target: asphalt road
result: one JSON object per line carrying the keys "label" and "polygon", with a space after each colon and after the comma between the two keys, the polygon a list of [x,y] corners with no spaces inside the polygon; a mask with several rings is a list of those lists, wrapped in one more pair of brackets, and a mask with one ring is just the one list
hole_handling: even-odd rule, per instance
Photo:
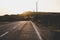
{"label": "asphalt road", "polygon": [[[0,40],[50,40],[48,39],[49,35],[48,37],[47,32],[43,32],[41,31],[40,30],[33,22],[29,21],[20,21],[18,22],[12,22],[4,25],[0,25]],[[47,29],[43,30],[45,31]],[[41,28],[41,30],[42,30],[42,29]],[[44,37],[43,38],[43,36],[44,36]]]}

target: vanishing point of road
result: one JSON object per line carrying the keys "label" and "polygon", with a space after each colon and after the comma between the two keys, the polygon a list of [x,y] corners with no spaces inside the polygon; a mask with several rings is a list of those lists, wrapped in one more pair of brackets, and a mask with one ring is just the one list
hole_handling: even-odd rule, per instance
{"label": "vanishing point of road", "polygon": [[0,40],[43,40],[41,36],[40,31],[35,24],[31,21],[20,21],[16,22],[12,22],[4,25],[0,25]]}

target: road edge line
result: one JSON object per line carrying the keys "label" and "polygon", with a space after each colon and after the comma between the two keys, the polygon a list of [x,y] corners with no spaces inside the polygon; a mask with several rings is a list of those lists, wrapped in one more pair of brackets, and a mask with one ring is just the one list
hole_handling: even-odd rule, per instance
{"label": "road edge line", "polygon": [[37,28],[34,23],[31,22],[33,27],[35,30],[40,40],[42,40],[41,36]]}

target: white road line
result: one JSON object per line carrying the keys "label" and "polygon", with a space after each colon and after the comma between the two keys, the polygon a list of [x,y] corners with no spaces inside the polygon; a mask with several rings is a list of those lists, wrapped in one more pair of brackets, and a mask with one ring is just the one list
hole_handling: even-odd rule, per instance
{"label": "white road line", "polygon": [[[4,34],[0,35],[0,37],[2,37],[9,33],[9,31],[5,32]],[[15,29],[17,27],[12,28]],[[4,25],[3,25],[1,26],[6,26]],[[6,25],[7,25],[7,24],[6,23]]]}
{"label": "white road line", "polygon": [[13,30],[17,28],[17,26],[21,25],[19,24],[12,28],[12,30]]}
{"label": "white road line", "polygon": [[10,32],[8,31],[6,32],[0,36],[1,37],[2,37]]}
{"label": "white road line", "polygon": [[31,22],[38,36],[40,40],[43,40],[35,24]]}
{"label": "white road line", "polygon": [[[2,37],[9,33],[9,31],[5,32],[4,34],[0,35],[0,37]],[[14,27],[13,28],[12,30],[13,30],[18,26],[16,26]]]}
{"label": "white road line", "polygon": [[[4,34],[0,35],[0,37],[2,37],[9,33],[9,31],[5,32]],[[16,27],[17,28],[18,25],[21,25],[19,24],[12,28],[13,31]],[[3,26],[5,26],[4,24]],[[10,25],[10,24],[9,23],[9,25]]]}

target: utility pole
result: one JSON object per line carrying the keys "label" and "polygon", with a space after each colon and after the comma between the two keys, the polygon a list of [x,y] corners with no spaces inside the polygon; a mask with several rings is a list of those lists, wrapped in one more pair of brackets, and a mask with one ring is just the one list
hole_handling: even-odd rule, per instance
{"label": "utility pole", "polygon": [[36,1],[36,12],[38,12],[38,1]]}
{"label": "utility pole", "polygon": [[36,9],[32,11],[34,12],[38,12],[38,1],[36,1],[35,8]]}

